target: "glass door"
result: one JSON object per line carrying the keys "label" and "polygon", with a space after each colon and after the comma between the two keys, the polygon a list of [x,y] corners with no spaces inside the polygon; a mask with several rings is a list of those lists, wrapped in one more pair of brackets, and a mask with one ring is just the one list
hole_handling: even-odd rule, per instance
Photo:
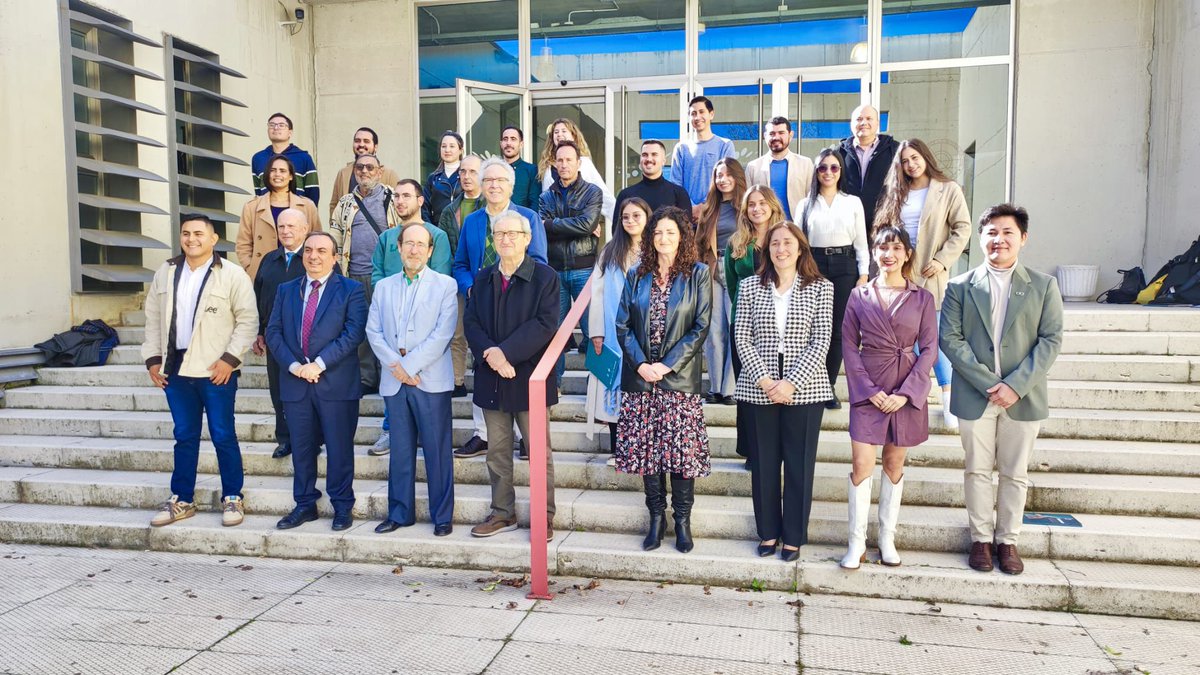
{"label": "glass door", "polygon": [[618,108],[618,126],[614,143],[617,148],[614,191],[618,191],[643,179],[640,164],[641,146],[644,141],[652,139],[661,141],[664,145],[668,163],[673,148],[686,130],[684,109],[687,103],[682,94],[683,88],[671,82],[660,84],[645,84],[633,86],[621,86],[616,90],[614,99]]}
{"label": "glass door", "polygon": [[[861,76],[851,76],[827,74],[802,74],[787,83],[787,117],[793,121],[795,152],[812,159],[823,149],[831,146],[850,136],[850,117],[857,106],[869,102],[869,73],[864,72]],[[881,122],[881,128],[886,129],[886,117]]]}
{"label": "glass door", "polygon": [[578,129],[582,137],[575,140],[591,160],[609,188],[613,187],[613,140],[610,132],[613,128],[612,107],[612,92],[607,86],[594,87],[558,87],[551,89],[533,90],[532,127],[526,136],[531,140],[526,144],[533,154],[531,161],[538,165],[540,177],[553,165],[553,158],[547,151],[552,124],[559,119],[567,120]]}
{"label": "glass door", "polygon": [[[526,130],[530,127],[531,108],[529,91],[523,88],[456,79],[456,105],[457,129],[463,134],[467,153],[477,153],[485,158],[498,153],[501,130],[507,125],[515,125]],[[530,146],[526,144],[523,158],[532,162]]]}
{"label": "glass door", "polygon": [[[736,159],[745,167],[748,163],[766,152],[762,131],[762,124],[770,115],[773,91],[772,86],[762,78],[748,79],[722,79],[699,80],[697,95],[702,94],[711,100],[714,108],[712,130],[714,134],[732,140],[736,151]],[[689,138],[694,134],[688,124],[686,131]],[[685,108],[684,117],[686,123],[687,116]]]}

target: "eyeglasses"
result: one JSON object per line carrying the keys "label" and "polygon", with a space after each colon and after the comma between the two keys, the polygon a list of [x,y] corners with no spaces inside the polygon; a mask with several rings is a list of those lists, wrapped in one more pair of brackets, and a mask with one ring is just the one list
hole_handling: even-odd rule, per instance
{"label": "eyeglasses", "polygon": [[497,241],[516,241],[521,236],[527,234],[522,230],[512,230],[508,231],[493,231],[493,238]]}
{"label": "eyeglasses", "polygon": [[507,177],[492,177],[488,178],[483,178],[482,183],[486,185],[493,184],[502,184],[510,182]]}
{"label": "eyeglasses", "polygon": [[379,168],[379,165],[369,164],[355,164],[353,168],[356,171],[371,171]]}
{"label": "eyeglasses", "polygon": [[275,129],[288,128],[288,124],[285,122],[268,122],[267,127],[270,129]]}
{"label": "eyeglasses", "polygon": [[832,173],[836,174],[840,172],[841,167],[837,165],[821,165],[817,167],[818,173]]}
{"label": "eyeglasses", "polygon": [[417,249],[423,249],[428,247],[428,243],[423,241],[415,240],[406,241],[401,244],[403,247]]}

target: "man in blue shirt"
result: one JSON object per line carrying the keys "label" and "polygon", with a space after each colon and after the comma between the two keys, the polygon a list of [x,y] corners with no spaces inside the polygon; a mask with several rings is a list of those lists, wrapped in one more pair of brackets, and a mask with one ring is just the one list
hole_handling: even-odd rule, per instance
{"label": "man in blue shirt", "polygon": [[698,218],[699,205],[703,203],[711,186],[714,166],[719,159],[737,157],[732,141],[714,134],[711,127],[714,116],[714,106],[706,96],[696,96],[689,103],[689,119],[696,136],[696,140],[682,140],[676,146],[672,154],[670,180],[687,190],[692,206],[693,219]]}
{"label": "man in blue shirt", "polygon": [[747,185],[761,184],[770,186],[781,202],[787,219],[793,220],[794,209],[807,194],[814,169],[813,162],[808,158],[791,151],[793,133],[790,121],[785,116],[775,116],[765,125],[764,132],[770,152],[750,162],[746,168]]}

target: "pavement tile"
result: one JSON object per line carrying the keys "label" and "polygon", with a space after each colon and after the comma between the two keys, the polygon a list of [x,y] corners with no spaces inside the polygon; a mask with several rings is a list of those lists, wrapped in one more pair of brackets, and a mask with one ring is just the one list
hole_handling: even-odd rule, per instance
{"label": "pavement tile", "polygon": [[27,675],[52,675],[75,674],[98,675],[162,675],[197,653],[189,650],[111,643],[24,636],[7,636],[3,637],[3,647],[0,651],[0,672]]}
{"label": "pavement tile", "polygon": [[1006,621],[1046,625],[1077,626],[1081,623],[1073,613],[1058,611],[1046,611],[945,603],[937,603],[930,601],[906,600],[883,598],[867,598],[851,596],[805,594],[799,596],[806,607],[838,608],[860,612],[881,612],[958,617],[991,621]]}
{"label": "pavement tile", "polygon": [[98,575],[97,579],[109,582],[122,582],[127,581],[179,584],[196,589],[259,591],[276,594],[289,594],[299,591],[323,575],[325,571],[311,565],[279,566],[262,559],[240,557],[230,558],[207,556],[208,562],[202,562],[202,557],[190,557],[182,562],[172,562],[161,554],[116,562],[109,573]]}
{"label": "pavement tile", "polygon": [[608,588],[608,580],[599,580],[596,588],[589,590],[575,589],[576,584],[586,587],[586,582],[563,586],[560,582],[554,601],[539,603],[534,612],[562,613],[735,627],[794,632],[797,626],[796,608],[786,604],[791,597],[776,593],[732,593],[733,597],[715,597],[704,594],[703,587],[693,587],[697,591],[694,596],[675,593],[659,593],[655,590]]}
{"label": "pavement tile", "polygon": [[386,627],[391,630],[433,635],[472,637],[494,640],[501,640],[508,636],[525,617],[525,612],[513,610],[416,603],[406,606],[399,603],[379,600],[307,596],[300,600],[283,602],[258,617],[257,621],[272,621],[296,624],[308,624],[344,627]]}
{"label": "pavement tile", "polygon": [[525,675],[573,673],[584,675],[595,673],[652,673],[666,675],[780,675],[795,674],[795,665],[769,664],[701,658],[603,648],[558,645],[513,641],[508,643],[488,668],[487,675]]}
{"label": "pavement tile", "polygon": [[1099,629],[1093,628],[1088,631],[1097,644],[1107,649],[1112,657],[1141,662],[1145,664],[1167,664],[1200,667],[1200,636],[1173,634],[1139,626],[1131,629]]}
{"label": "pavement tile", "polygon": [[117,562],[133,558],[139,554],[135,551],[130,551],[130,556],[112,557],[101,555],[93,557],[81,555],[94,549],[74,549],[80,552],[80,556],[49,554],[38,554],[23,552],[10,552],[6,547],[0,557],[0,578],[27,577],[83,578],[87,574],[98,574],[105,570],[110,570]]}
{"label": "pavement tile", "polygon": [[75,578],[23,576],[19,577],[7,577],[0,576],[0,596],[5,602],[18,605],[29,602],[53,593],[75,583]]}
{"label": "pavement tile", "polygon": [[795,666],[797,636],[793,633],[743,628],[686,623],[677,621],[629,619],[614,617],[554,614],[547,612],[534,612],[517,628],[513,640],[605,649],[620,649],[656,654],[703,657],[719,654],[731,660]]}
{"label": "pavement tile", "polygon": [[1152,673],[1152,675],[1200,675],[1200,667],[1182,665],[1160,664],[1147,664],[1115,658],[1112,660],[1116,666],[1123,669],[1120,673],[1129,673],[1129,675],[1141,675],[1145,673]]}
{"label": "pavement tile", "polygon": [[1085,657],[1101,656],[1095,643],[1083,628],[1067,626],[1044,626],[1033,624],[983,620],[959,617],[923,616],[914,614],[849,611],[842,609],[806,606],[801,610],[800,627],[804,635],[853,636],[857,638],[878,640],[885,643],[897,643],[903,635],[913,642],[936,645],[966,647],[979,650],[1030,652]]}
{"label": "pavement tile", "polygon": [[243,624],[244,620],[212,616],[172,616],[168,622],[160,615],[149,612],[54,606],[33,602],[0,616],[0,636],[35,636],[68,640],[80,640],[150,646],[183,648],[200,650],[207,648]]}
{"label": "pavement tile", "polygon": [[443,675],[449,671],[415,670],[409,668],[399,671],[395,665],[354,659],[352,655],[341,655],[335,660],[317,660],[308,656],[272,657],[254,655],[211,652],[203,652],[171,672],[171,675],[262,675],[266,673],[276,673],[290,675],[329,675],[333,673],[352,672],[356,675],[395,675],[398,671],[407,675]]}
{"label": "pavement tile", "polygon": [[1148,630],[1154,633],[1164,633],[1195,636],[1200,636],[1200,622],[1194,621],[1182,621],[1109,615],[1076,613],[1075,616],[1081,625],[1090,629],[1111,629]]}
{"label": "pavement tile", "polygon": [[349,653],[355,660],[390,666],[405,674],[410,670],[426,670],[446,672],[481,672],[504,645],[503,641],[443,636],[432,638],[428,635],[394,630],[390,627],[360,627],[322,626],[257,620],[215,646],[212,651],[282,657],[301,654],[320,660],[339,660]]}
{"label": "pavement tile", "polygon": [[801,660],[807,673],[809,668],[889,675],[900,672],[909,675],[944,675],[951,672],[957,675],[995,675],[1001,673],[1072,675],[1095,675],[1099,673],[1112,673],[1115,669],[1109,660],[1098,655],[1092,658],[986,650],[928,644],[915,639],[912,645],[901,645],[898,640],[891,643],[855,638],[814,635],[804,635],[801,639]]}
{"label": "pavement tile", "polygon": [[149,581],[99,582],[88,580],[65,588],[41,600],[45,605],[142,611],[160,614],[202,616],[222,615],[226,617],[248,619],[256,616],[287,597],[286,595],[228,589],[194,588],[185,583],[165,583]]}
{"label": "pavement tile", "polygon": [[519,589],[499,582],[492,585],[493,580],[521,580],[520,574],[472,570],[446,570],[403,566],[400,574],[393,573],[394,565],[355,565],[338,566],[337,571],[325,575],[300,591],[300,595],[310,596],[371,599],[409,603],[427,603],[465,607],[504,608],[514,602],[522,612],[532,607],[536,601],[526,599],[527,585]]}

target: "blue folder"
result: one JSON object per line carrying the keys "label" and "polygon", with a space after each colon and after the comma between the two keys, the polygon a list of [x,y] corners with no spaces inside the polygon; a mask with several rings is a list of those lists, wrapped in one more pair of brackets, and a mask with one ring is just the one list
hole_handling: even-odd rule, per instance
{"label": "blue folder", "polygon": [[602,345],[601,354],[596,354],[589,340],[586,351],[585,365],[588,371],[597,377],[598,381],[608,389],[615,390],[621,385],[619,380],[621,361],[621,354],[607,344]]}

